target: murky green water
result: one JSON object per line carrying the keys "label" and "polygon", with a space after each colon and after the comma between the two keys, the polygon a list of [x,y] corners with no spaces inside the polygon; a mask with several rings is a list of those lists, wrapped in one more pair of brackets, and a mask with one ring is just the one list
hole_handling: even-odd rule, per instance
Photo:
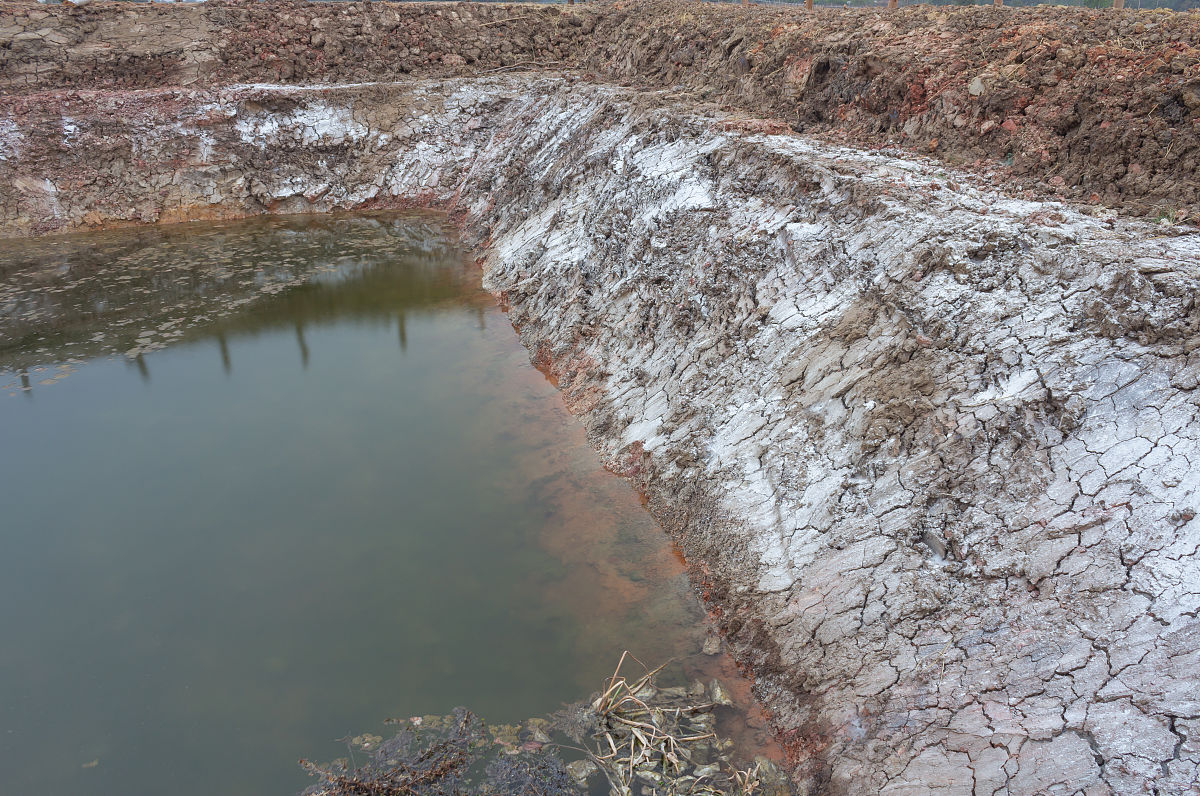
{"label": "murky green water", "polygon": [[[307,785],[296,758],[329,759],[346,753],[336,738],[382,729],[385,717],[445,712],[462,703],[491,721],[515,721],[592,692],[625,647],[648,661],[699,652],[704,621],[672,552],[627,485],[602,470],[551,385],[532,368],[512,329],[436,217],[377,216],[204,224],[0,244],[0,793],[78,796],[289,794]],[[729,662],[697,655],[690,666],[710,671]]]}

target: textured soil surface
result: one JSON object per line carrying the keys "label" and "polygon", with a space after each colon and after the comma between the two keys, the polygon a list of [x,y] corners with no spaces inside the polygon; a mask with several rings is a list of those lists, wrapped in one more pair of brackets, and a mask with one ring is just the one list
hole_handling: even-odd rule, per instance
{"label": "textured soil surface", "polygon": [[1071,8],[911,7],[899,12],[873,9],[800,13],[793,9],[729,9],[717,5],[665,3],[635,4],[602,15],[595,38],[602,48],[585,59],[603,74],[639,84],[669,86],[677,83],[758,116],[770,115],[797,130],[863,146],[899,146],[961,166],[990,171],[1046,193],[1148,213],[1200,213],[1200,13],[1114,13]]}
{"label": "textured soil surface", "polygon": [[[555,378],[607,463],[642,488],[655,515],[676,538],[736,658],[749,669],[787,747],[798,791],[809,794],[1195,794],[1200,782],[1200,306],[1200,236],[1192,227],[1140,220],[1092,205],[1029,199],[1008,183],[938,161],[845,147],[793,134],[763,65],[724,85],[714,75],[709,105],[687,75],[636,53],[662,31],[617,18],[635,7],[666,15],[663,5],[577,9],[434,7],[436,13],[479,14],[473,25],[570,18],[599,39],[630,32],[622,48],[592,43],[593,76],[485,73],[530,52],[420,61],[408,76],[356,85],[225,85],[267,76],[209,55],[220,35],[184,35],[166,74],[189,86],[115,89],[71,64],[83,51],[108,64],[95,41],[42,50],[21,88],[10,56],[0,114],[0,230],[30,235],[89,225],[416,204],[452,210],[480,253],[486,286],[502,296],[534,360]],[[764,25],[782,12],[703,7],[704,26],[679,11],[678,30]],[[212,26],[211,17],[280,6],[122,10],[126,13]],[[807,123],[853,138],[874,112],[848,105],[841,128],[830,111]],[[1195,18],[1044,12],[1086,26]],[[295,14],[421,14],[420,8],[297,6]],[[305,81],[342,82],[366,76],[350,61]],[[957,129],[971,147],[987,140],[940,118],[932,105],[913,117]],[[546,33],[537,57],[576,57]],[[1181,87],[1195,65],[1191,60],[1153,85]],[[82,12],[16,7],[47,22]],[[1108,135],[1085,114],[1074,135]],[[598,84],[625,71],[642,89]],[[887,19],[907,25],[934,11],[917,9]],[[1196,135],[1191,109],[1171,135]],[[1153,172],[1181,185],[1189,172]]]}
{"label": "textured soil surface", "polygon": [[15,2],[0,7],[0,91],[18,95],[53,88],[149,88],[253,82],[360,82],[422,76],[491,74],[514,69],[581,70],[599,79],[655,88],[686,88],[696,96],[789,128],[860,146],[905,148],[1049,194],[1152,216],[1200,219],[1200,12],[1126,12],[1060,8],[909,7],[898,11],[743,7],[657,0],[564,6],[447,4],[214,2],[201,5],[159,6],[96,2],[81,8]]}

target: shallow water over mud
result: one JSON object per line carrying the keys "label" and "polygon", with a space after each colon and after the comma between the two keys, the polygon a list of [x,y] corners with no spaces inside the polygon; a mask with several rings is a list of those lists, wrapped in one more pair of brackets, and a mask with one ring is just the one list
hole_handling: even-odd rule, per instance
{"label": "shallow water over mud", "polygon": [[624,648],[650,663],[685,656],[680,677],[723,675],[745,696],[726,657],[701,655],[705,620],[672,551],[627,484],[603,471],[554,389],[530,364],[508,322],[437,217],[382,215],[191,225],[5,243],[0,256],[0,467],[4,510],[0,592],[0,792],[47,794],[258,794],[295,792],[307,783],[296,758],[328,759],[347,753],[335,738],[383,730],[381,720],[468,706],[489,721],[507,722],[554,710],[595,690]]}

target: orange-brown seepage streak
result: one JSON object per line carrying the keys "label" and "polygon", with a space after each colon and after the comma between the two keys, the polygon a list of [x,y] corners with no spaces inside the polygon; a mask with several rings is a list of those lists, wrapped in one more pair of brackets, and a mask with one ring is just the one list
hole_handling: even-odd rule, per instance
{"label": "orange-brown seepage streak", "polygon": [[[641,552],[640,559],[625,566],[611,558],[619,523],[611,516],[589,517],[572,509],[571,500],[581,495],[581,483],[555,485],[553,500],[561,507],[555,516],[561,522],[543,537],[543,545],[576,572],[572,584],[554,591],[549,598],[562,601],[581,615],[595,616],[601,610],[616,624],[648,597],[653,585],[687,577],[691,593],[704,595],[704,605],[712,612],[698,623],[703,627],[680,628],[681,633],[717,633],[712,617],[720,613],[703,588],[703,568],[690,564],[682,550],[656,522],[659,545]],[[773,728],[770,715],[753,696],[754,677],[723,650],[715,655],[696,654],[684,662],[684,669],[689,679],[719,679],[729,692],[737,709],[719,712],[719,732],[733,741],[740,754],[761,755],[780,765],[790,761],[787,750]],[[599,388],[593,385],[580,386],[573,384],[564,392],[562,374],[591,370],[578,354],[559,361],[547,346],[530,351],[530,361],[549,383],[559,390],[559,409],[572,415],[581,415],[594,405]],[[650,512],[650,498],[639,486],[637,461],[642,453],[638,450],[629,460],[628,467],[619,469],[606,465],[606,469],[633,487],[639,511]],[[495,296],[501,309],[507,313],[511,306],[502,292]],[[509,318],[519,338],[521,328]],[[594,601],[593,595],[603,595],[601,602]],[[475,261],[482,269],[483,257]],[[634,575],[650,583],[636,581]]]}

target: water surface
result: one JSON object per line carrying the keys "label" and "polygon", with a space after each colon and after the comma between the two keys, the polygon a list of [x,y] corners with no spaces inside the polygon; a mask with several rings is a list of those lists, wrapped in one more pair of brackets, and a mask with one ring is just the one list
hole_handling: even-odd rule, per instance
{"label": "water surface", "polygon": [[[533,368],[506,320],[438,218],[380,215],[177,226],[0,244],[0,541],[0,793],[79,796],[288,794],[308,784],[295,759],[329,759],[346,753],[335,739],[380,728],[385,717],[445,712],[462,703],[492,722],[516,721],[588,695],[626,647],[648,662],[699,652],[704,618],[670,549],[627,485],[603,471],[551,385]],[[697,658],[696,672],[729,665],[726,660]]]}

